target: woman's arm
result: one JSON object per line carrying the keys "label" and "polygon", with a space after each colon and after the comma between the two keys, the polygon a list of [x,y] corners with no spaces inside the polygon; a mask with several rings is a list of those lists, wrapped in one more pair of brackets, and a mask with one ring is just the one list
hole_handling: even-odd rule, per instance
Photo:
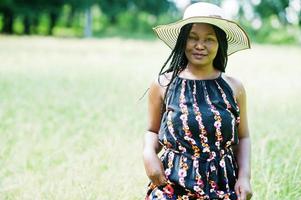
{"label": "woman's arm", "polygon": [[143,154],[143,159],[146,173],[148,177],[149,177],[153,184],[157,185],[161,185],[165,184],[167,180],[166,180],[164,172],[163,165],[157,154],[159,153],[162,147],[161,146],[158,139],[158,132],[160,127],[161,115],[161,111],[163,103],[162,92],[162,88],[156,80],[150,87],[149,93],[148,106],[148,127],[144,137]]}
{"label": "woman's arm", "polygon": [[247,117],[246,98],[246,93],[244,88],[243,85],[240,85],[238,92],[237,100],[239,108],[240,108],[240,123],[238,127],[238,132],[239,142],[237,152],[237,159],[239,167],[239,172],[238,176],[241,177],[246,177],[250,179],[251,177],[251,167],[250,169],[251,161],[250,162],[251,154],[251,142],[249,132]]}
{"label": "woman's arm", "polygon": [[160,148],[158,144],[158,137],[157,133],[152,132],[148,131],[145,135],[144,140],[143,159],[146,173],[149,178],[154,185],[162,185],[166,184],[167,180],[166,181],[163,165],[157,154]]}
{"label": "woman's arm", "polygon": [[249,135],[249,131],[247,117],[246,93],[242,84],[237,81],[235,85],[236,85],[235,94],[240,111],[240,123],[238,127],[238,131],[239,143],[237,147],[237,152],[236,156],[239,168],[238,176],[238,180],[235,186],[235,190],[239,197],[238,200],[243,200],[250,199],[252,195],[252,191],[250,183],[251,175],[251,140]]}

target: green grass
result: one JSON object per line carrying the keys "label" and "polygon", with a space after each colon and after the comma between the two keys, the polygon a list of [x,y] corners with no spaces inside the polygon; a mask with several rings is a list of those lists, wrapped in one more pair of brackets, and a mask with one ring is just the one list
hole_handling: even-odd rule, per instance
{"label": "green grass", "polygon": [[[170,50],[158,41],[128,40],[115,38],[107,39],[60,39],[40,37],[14,37],[0,36],[0,190],[0,199],[86,200],[120,200],[140,200],[144,197],[148,180],[144,172],[142,160],[142,140],[147,121],[146,97],[138,101],[156,75]],[[242,80],[246,88],[248,96],[248,109],[250,128],[252,136],[252,182],[255,200],[299,200],[301,195],[301,134],[300,114],[301,82],[299,77],[301,73],[300,48],[287,46],[267,46],[254,45],[253,49],[237,53],[230,57],[227,73],[235,76]]]}

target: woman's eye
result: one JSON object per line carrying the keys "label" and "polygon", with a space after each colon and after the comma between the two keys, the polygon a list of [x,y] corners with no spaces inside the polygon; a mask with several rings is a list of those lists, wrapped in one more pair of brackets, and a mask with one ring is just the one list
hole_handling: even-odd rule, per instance
{"label": "woman's eye", "polygon": [[213,38],[208,38],[204,41],[211,42],[215,41],[215,39]]}
{"label": "woman's eye", "polygon": [[191,40],[196,40],[198,39],[194,36],[189,36],[188,38]]}

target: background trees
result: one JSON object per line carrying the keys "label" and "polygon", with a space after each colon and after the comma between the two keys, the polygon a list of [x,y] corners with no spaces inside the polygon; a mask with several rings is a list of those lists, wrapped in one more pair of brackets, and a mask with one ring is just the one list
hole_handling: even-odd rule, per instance
{"label": "background trees", "polygon": [[[119,35],[125,34],[132,35],[153,33],[150,28],[158,24],[170,22],[180,18],[181,14],[179,7],[175,0],[50,0],[0,0],[0,29],[1,33],[10,34],[39,34],[43,35],[84,36]],[[258,41],[287,42],[295,42],[300,40],[301,12],[301,0],[216,0],[208,0],[206,1],[216,3],[222,6],[226,4],[235,4],[239,8],[236,14],[237,18],[250,33],[252,38]],[[189,2],[196,2],[198,1],[192,0]],[[269,33],[274,32],[272,36]]]}

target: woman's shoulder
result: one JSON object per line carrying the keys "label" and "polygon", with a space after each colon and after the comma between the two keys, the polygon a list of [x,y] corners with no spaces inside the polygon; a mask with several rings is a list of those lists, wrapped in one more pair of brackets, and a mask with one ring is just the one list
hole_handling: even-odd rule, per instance
{"label": "woman's shoulder", "polygon": [[156,77],[153,81],[150,87],[151,91],[153,91],[157,93],[160,93],[160,96],[163,98],[167,87],[171,80],[172,74],[172,72],[167,72],[169,73],[165,73],[158,76],[160,77]]}
{"label": "woman's shoulder", "polygon": [[227,75],[223,73],[222,76],[223,79],[228,83],[232,90],[235,97],[238,98],[242,95],[246,94],[245,93],[245,91],[242,81],[235,77]]}
{"label": "woman's shoulder", "polygon": [[156,77],[153,81],[152,85],[157,86],[155,87],[165,88],[167,87],[171,80],[172,76],[172,72],[167,72],[169,73],[165,73],[158,76],[160,77]]}
{"label": "woman's shoulder", "polygon": [[167,87],[167,86],[170,82],[172,78],[172,74],[174,73],[170,72],[166,72],[166,73],[159,75],[159,79],[157,80],[159,80],[161,85],[163,86],[161,87]]}

